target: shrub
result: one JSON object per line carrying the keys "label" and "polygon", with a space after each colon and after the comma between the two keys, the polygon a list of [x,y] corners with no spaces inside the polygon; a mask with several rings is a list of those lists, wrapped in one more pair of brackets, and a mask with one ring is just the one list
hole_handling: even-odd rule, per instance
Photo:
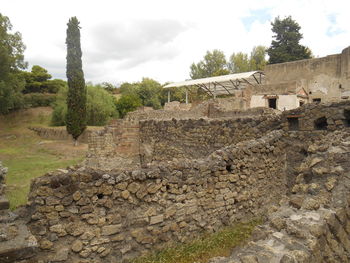
{"label": "shrub", "polygon": [[[87,87],[87,125],[92,126],[101,126],[106,125],[108,121],[112,118],[116,118],[119,116],[115,105],[114,97],[101,87],[91,85]],[[58,93],[56,101],[54,104],[54,109],[51,120],[51,125],[56,126],[62,126],[66,125],[67,103],[66,105],[67,91],[67,87],[61,87]]]}
{"label": "shrub", "polygon": [[29,108],[30,107],[35,107],[50,106],[54,103],[56,99],[56,95],[55,94],[37,93],[29,93],[24,95],[24,101],[25,107]]}
{"label": "shrub", "polygon": [[138,96],[137,94],[125,94],[116,102],[116,106],[117,110],[118,111],[121,118],[123,118],[128,112],[136,110],[138,107],[142,106],[142,104],[141,100]]}

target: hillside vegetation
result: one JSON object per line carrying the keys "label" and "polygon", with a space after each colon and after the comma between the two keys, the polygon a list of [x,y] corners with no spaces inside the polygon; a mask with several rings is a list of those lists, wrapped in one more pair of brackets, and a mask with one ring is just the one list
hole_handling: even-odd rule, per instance
{"label": "hillside vegetation", "polygon": [[85,156],[87,148],[87,144],[81,144],[75,148],[71,141],[51,141],[40,138],[32,131],[27,128],[30,126],[49,126],[52,109],[48,107],[41,107],[26,110],[22,110],[5,116],[0,116],[0,159],[9,170],[6,182],[7,186],[6,195],[10,202],[11,210],[26,203],[31,179],[42,175],[51,170],[62,168],[79,163]]}

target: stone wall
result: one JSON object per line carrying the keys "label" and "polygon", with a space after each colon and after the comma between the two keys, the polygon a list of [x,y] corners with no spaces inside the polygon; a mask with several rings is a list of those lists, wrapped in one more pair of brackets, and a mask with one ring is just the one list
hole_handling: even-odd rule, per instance
{"label": "stone wall", "polygon": [[153,161],[170,160],[174,158],[198,158],[206,156],[216,150],[228,145],[235,144],[242,141],[260,137],[272,130],[277,130],[281,128],[281,123],[278,115],[267,116],[262,117],[229,119],[198,119],[176,120],[169,121],[163,120],[156,120],[140,121],[141,163],[148,163]]}
{"label": "stone wall", "polygon": [[140,162],[139,127],[139,121],[119,120],[115,120],[108,126],[107,126],[102,130],[89,134],[89,145],[87,157],[85,163],[86,166],[93,167],[101,167],[104,169],[118,168],[120,169],[132,166],[139,166]]}
{"label": "stone wall", "polygon": [[299,174],[295,183],[291,186],[292,193],[282,199],[279,206],[271,207],[267,222],[255,230],[251,241],[245,247],[235,249],[230,257],[211,259],[211,263],[277,262],[282,263],[306,262],[317,263],[350,262],[350,204],[349,200],[350,188],[350,165],[348,161],[350,157],[350,135],[349,130],[344,130],[321,135],[318,140],[308,146],[304,160],[298,166]]}
{"label": "stone wall", "polygon": [[[32,130],[37,133],[37,135],[41,137],[42,138],[52,140],[73,140],[71,135],[67,132],[65,127],[29,127],[30,130]],[[95,131],[101,130],[104,128],[102,127],[96,127],[92,128],[88,128],[84,131],[82,135],[79,136],[78,141],[80,142],[87,143],[88,141],[89,134]]]}
{"label": "stone wall", "polygon": [[189,240],[203,232],[214,231],[231,222],[264,214],[267,207],[279,200],[286,191],[286,178],[284,173],[286,162],[282,140],[283,131],[274,131],[262,138],[231,145],[215,152],[203,159],[191,160],[185,159],[153,165],[143,169],[105,172],[83,168],[50,173],[33,181],[29,198],[32,214],[29,227],[38,240],[41,250],[38,254],[41,260],[53,262],[61,261],[68,262],[119,262],[165,246],[173,242]]}

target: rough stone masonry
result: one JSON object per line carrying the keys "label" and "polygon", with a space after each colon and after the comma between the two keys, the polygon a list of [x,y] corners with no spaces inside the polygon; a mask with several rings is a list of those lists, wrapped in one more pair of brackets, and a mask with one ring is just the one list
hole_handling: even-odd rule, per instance
{"label": "rough stone masonry", "polygon": [[[130,143],[141,148],[143,144],[155,141],[148,149],[156,149],[158,143],[169,144],[175,154],[171,160],[158,158],[167,153],[161,147],[150,152],[150,158],[122,168],[110,166],[79,166],[51,172],[32,181],[28,204],[22,217],[38,244],[35,256],[22,262],[127,262],[136,257],[167,246],[173,242],[184,242],[205,232],[213,232],[228,224],[258,216],[267,218],[266,223],[259,227],[248,245],[234,251],[230,258],[212,259],[227,262],[349,262],[349,203],[348,199],[349,147],[350,102],[328,104],[309,104],[292,111],[254,118],[246,117],[218,118],[214,119],[145,121],[147,125],[141,121],[118,132],[112,126],[97,134],[99,148],[106,142],[110,146],[102,158],[105,163],[115,161],[116,149],[123,149],[123,136]],[[187,152],[187,146],[179,142],[182,138],[191,143],[198,140],[200,133],[204,139],[199,145],[191,144],[201,153]],[[143,135],[150,128],[154,137]],[[201,149],[202,145],[207,145],[208,155]],[[2,262],[15,262],[7,257],[6,261],[0,256]],[[20,263],[20,256],[15,259]],[[163,134],[172,135],[166,138]],[[210,134],[211,129],[216,133]]]}

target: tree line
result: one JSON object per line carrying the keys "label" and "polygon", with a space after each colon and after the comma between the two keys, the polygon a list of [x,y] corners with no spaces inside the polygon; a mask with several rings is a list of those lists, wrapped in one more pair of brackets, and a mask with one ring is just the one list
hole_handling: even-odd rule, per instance
{"label": "tree line", "polygon": [[[81,63],[81,58],[79,22],[76,18],[71,18],[68,24],[66,41],[67,47],[67,76],[68,82],[60,79],[53,79],[46,69],[38,65],[34,65],[30,71],[25,71],[28,65],[24,58],[25,45],[19,32],[11,33],[12,25],[8,17],[0,14],[0,114],[5,114],[23,108],[33,106],[46,106],[51,105],[54,109],[52,120],[52,125],[66,125],[79,126],[80,128],[72,128],[71,133],[79,133],[87,125],[105,125],[110,118],[124,117],[127,112],[135,110],[138,106],[148,106],[157,109],[161,108],[167,100],[167,91],[163,89],[161,83],[149,78],[144,78],[138,82],[131,83],[125,82],[118,89],[109,83],[105,83],[94,85],[90,83],[85,84],[84,76]],[[257,70],[263,70],[265,65],[310,58],[312,57],[311,50],[299,43],[302,38],[299,24],[290,17],[282,19],[278,17],[271,24],[274,35],[270,47],[257,46],[248,54],[242,52],[234,53],[227,59],[222,51],[216,49],[212,51],[207,51],[202,60],[191,65],[189,75],[193,79]],[[171,89],[172,99],[184,102],[185,96],[185,89]],[[189,89],[189,95],[192,100],[205,98],[206,94],[201,89]],[[70,48],[74,48],[74,51],[70,52]]]}

